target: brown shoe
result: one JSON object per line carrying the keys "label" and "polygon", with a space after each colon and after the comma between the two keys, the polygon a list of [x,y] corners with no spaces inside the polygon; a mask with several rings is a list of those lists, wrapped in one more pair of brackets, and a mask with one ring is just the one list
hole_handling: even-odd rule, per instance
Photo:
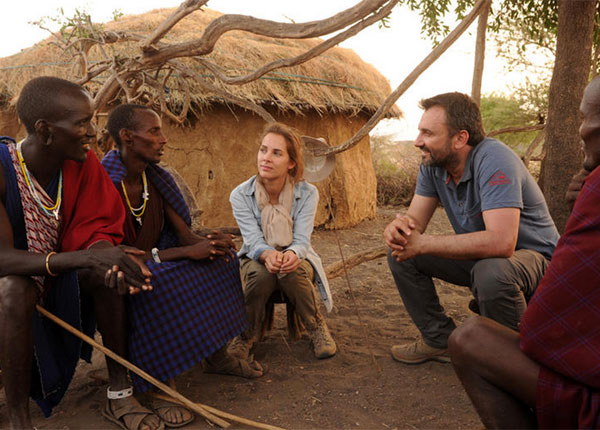
{"label": "brown shoe", "polygon": [[227,349],[228,354],[232,356],[246,361],[249,357],[251,348],[253,347],[255,341],[252,337],[251,339],[247,338],[243,334],[234,338],[229,345]]}
{"label": "brown shoe", "polygon": [[336,354],[337,348],[335,342],[332,337],[324,320],[320,320],[316,323],[318,324],[316,329],[308,332],[310,338],[312,343],[314,353],[316,358],[321,359],[332,357]]}
{"label": "brown shoe", "polygon": [[448,354],[448,350],[446,349],[435,348],[428,345],[421,339],[420,339],[414,343],[399,345],[395,345],[391,348],[391,352],[393,359],[399,362],[407,364],[419,364],[431,360],[446,363],[450,363],[450,358]]}

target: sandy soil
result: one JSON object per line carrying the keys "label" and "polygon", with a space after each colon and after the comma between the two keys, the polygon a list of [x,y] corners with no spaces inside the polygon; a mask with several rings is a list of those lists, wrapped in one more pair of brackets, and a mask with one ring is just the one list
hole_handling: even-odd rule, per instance
{"label": "sandy soil", "polygon": [[[283,305],[277,305],[275,327],[256,348],[255,357],[269,368],[265,377],[251,381],[235,377],[204,374],[201,369],[193,369],[180,376],[177,381],[179,391],[188,398],[243,417],[290,429],[350,429],[483,428],[475,412],[454,373],[451,365],[432,362],[416,366],[403,365],[393,361],[389,352],[391,345],[414,340],[418,333],[405,311],[384,258],[361,264],[349,272],[348,284],[344,278],[334,279],[331,284],[335,304],[334,309],[326,318],[339,350],[335,358],[319,361],[313,357],[306,337],[299,341],[292,341],[287,338]],[[100,413],[104,405],[106,384],[90,377],[90,372],[101,372],[104,365],[102,356],[95,354],[92,364],[82,363],[66,396],[51,418],[44,419],[35,404],[31,405],[34,424],[38,429],[105,429],[118,428],[102,418]],[[316,231],[312,243],[327,265],[340,259],[340,249],[347,256],[382,243],[381,232],[399,208],[380,208],[376,219],[363,222],[355,228],[341,231]],[[438,288],[442,302],[449,314],[459,322],[472,315],[466,307],[471,295],[467,289],[440,282]],[[442,210],[437,210],[429,229],[440,232],[452,231]],[[0,427],[6,427],[6,408],[3,393],[0,397]],[[203,429],[212,427],[205,420],[199,418],[185,428]],[[233,428],[245,428],[236,424]]]}

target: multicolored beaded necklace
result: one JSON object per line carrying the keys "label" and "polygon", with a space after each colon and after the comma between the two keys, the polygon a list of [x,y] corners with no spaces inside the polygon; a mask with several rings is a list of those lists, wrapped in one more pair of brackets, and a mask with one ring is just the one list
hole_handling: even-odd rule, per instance
{"label": "multicolored beaded necklace", "polygon": [[41,200],[31,178],[22,154],[21,143],[20,141],[17,146],[17,151],[19,163],[24,174],[26,182],[30,191],[30,192],[44,212],[47,216],[51,217],[53,216],[57,221],[59,218],[60,208],[62,201],[62,187],[63,181],[62,168],[60,171],[59,181],[57,195],[55,204],[52,206],[46,206]]}
{"label": "multicolored beaded necklace", "polygon": [[128,207],[131,213],[139,224],[142,225],[142,217],[144,213],[149,199],[148,186],[145,171],[143,171],[142,174],[143,191],[142,196],[143,202],[141,206],[137,208],[133,208],[127,193],[125,185],[123,180],[121,180],[121,184],[126,201]]}

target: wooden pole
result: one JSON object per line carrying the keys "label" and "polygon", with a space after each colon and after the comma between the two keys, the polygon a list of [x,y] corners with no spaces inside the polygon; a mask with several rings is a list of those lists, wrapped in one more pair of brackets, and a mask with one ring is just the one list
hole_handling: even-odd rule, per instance
{"label": "wooden pole", "polygon": [[324,268],[328,279],[330,280],[345,274],[346,271],[364,262],[369,261],[386,256],[388,248],[386,245],[381,245],[352,255],[342,260],[333,263]]}
{"label": "wooden pole", "polygon": [[476,49],[475,54],[471,96],[479,107],[481,103],[481,91],[485,54],[486,36],[488,17],[491,6],[491,0],[488,0],[486,5],[483,8],[478,19],[478,25],[476,41]]}
{"label": "wooden pole", "polygon": [[109,349],[100,344],[43,308],[39,305],[35,305],[38,312],[76,336],[83,340],[109,357],[120,364],[144,379],[163,391],[178,401],[186,407],[217,425],[223,428],[227,428],[231,425],[226,421],[214,415],[203,407],[191,401],[179,393],[150,375],[141,369],[121,357]]}

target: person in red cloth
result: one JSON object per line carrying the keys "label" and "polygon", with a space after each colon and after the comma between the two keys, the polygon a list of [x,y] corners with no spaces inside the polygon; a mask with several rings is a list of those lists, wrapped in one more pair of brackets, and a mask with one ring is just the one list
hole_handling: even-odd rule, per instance
{"label": "person in red cloth", "polygon": [[483,317],[472,318],[450,336],[450,352],[455,370],[486,428],[600,428],[600,211],[600,78],[596,77],[586,88],[580,107],[583,121],[579,131],[584,144],[585,160],[582,168],[590,174],[577,173],[569,188],[569,200],[578,194],[563,235],[559,241],[549,266],[521,321],[520,332],[515,332]]}
{"label": "person in red cloth", "polygon": [[[0,359],[10,428],[32,428],[28,396],[37,401],[46,417],[64,396],[80,357],[89,359],[91,351],[77,338],[38,314],[35,308],[38,304],[92,337],[95,327],[94,314],[106,346],[118,354],[126,355],[126,340],[124,294],[151,289],[151,274],[138,257],[144,253],[132,248],[116,246],[123,238],[122,226],[125,215],[117,192],[90,147],[95,138],[92,101],[81,86],[55,77],[41,77],[29,81],[23,88],[17,103],[17,112],[28,133],[20,143],[5,137],[0,145]],[[125,368],[107,358],[110,381],[106,413],[122,427],[150,430],[163,428],[164,423],[134,399]]]}

